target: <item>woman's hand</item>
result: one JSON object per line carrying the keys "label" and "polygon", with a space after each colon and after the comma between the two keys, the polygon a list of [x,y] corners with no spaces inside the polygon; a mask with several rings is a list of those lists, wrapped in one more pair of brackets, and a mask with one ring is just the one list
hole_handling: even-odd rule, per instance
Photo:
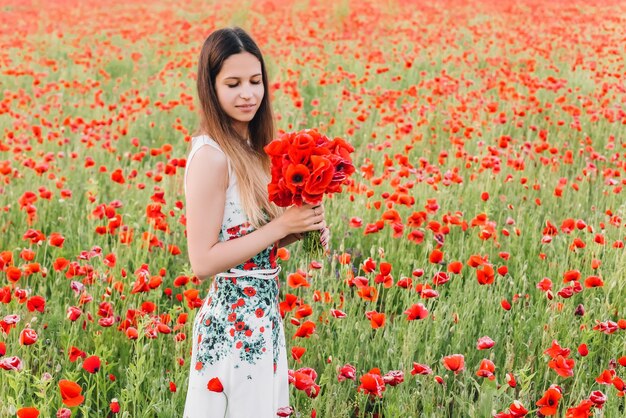
{"label": "woman's hand", "polygon": [[324,249],[326,252],[329,248],[330,236],[330,231],[329,227],[326,226],[322,231],[320,239]]}
{"label": "woman's hand", "polygon": [[315,205],[305,204],[299,207],[294,205],[288,208],[277,220],[283,228],[284,236],[291,234],[297,234],[314,230],[322,230],[326,227],[323,204]]}

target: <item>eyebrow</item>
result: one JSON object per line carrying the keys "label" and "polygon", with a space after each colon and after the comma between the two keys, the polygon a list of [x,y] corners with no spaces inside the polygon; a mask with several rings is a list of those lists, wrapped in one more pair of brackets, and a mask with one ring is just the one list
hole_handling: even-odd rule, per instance
{"label": "eyebrow", "polygon": [[[231,76],[232,77],[228,77],[224,78],[224,80],[233,79],[238,80],[243,77],[239,77]],[[258,73],[251,76],[249,77],[251,78],[259,76],[263,76],[262,75],[261,73]],[[244,76],[243,78],[245,78]]]}

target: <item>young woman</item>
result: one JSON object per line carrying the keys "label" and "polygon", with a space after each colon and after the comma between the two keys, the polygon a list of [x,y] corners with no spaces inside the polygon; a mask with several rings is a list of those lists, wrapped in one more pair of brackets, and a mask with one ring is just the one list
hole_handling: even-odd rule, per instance
{"label": "young woman", "polygon": [[184,414],[185,418],[219,418],[276,417],[278,411],[289,408],[287,360],[283,327],[279,311],[277,249],[298,240],[303,232],[322,229],[322,242],[326,247],[329,237],[322,205],[280,208],[268,201],[269,159],[262,148],[274,138],[274,127],[268,91],[268,79],[263,58],[258,47],[248,34],[238,27],[216,30],[205,41],[200,54],[197,78],[197,89],[200,106],[200,133],[193,138],[185,172],[186,224],[189,257],[193,273],[201,280],[215,277],[194,322],[189,382]]}

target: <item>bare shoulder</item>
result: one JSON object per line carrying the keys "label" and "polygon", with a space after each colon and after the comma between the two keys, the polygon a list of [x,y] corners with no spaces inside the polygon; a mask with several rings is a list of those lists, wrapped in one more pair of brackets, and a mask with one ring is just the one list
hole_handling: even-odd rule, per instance
{"label": "bare shoulder", "polygon": [[225,191],[228,185],[228,163],[226,155],[220,150],[208,145],[204,145],[199,148],[191,160],[187,162],[189,164],[186,181],[187,190],[189,195],[195,195],[198,191],[202,194],[209,192],[214,192],[221,189]]}

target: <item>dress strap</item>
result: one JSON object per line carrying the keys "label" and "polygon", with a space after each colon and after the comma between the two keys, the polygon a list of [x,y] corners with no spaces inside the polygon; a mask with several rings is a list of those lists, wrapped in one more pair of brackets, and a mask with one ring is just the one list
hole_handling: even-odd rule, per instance
{"label": "dress strap", "polygon": [[263,269],[245,270],[232,268],[227,272],[223,272],[216,275],[216,277],[224,277],[228,278],[243,277],[252,277],[262,279],[272,279],[276,278],[279,274],[281,270],[281,266],[279,264],[276,268],[272,269]]}

